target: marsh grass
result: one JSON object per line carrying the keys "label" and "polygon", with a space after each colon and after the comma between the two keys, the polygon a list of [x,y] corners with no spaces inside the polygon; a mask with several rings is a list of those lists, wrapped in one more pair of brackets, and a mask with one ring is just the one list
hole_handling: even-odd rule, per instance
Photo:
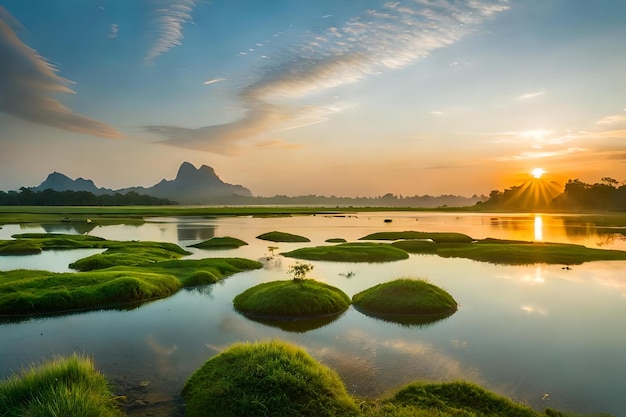
{"label": "marsh grass", "polygon": [[276,242],[301,243],[310,242],[310,239],[303,236],[277,231],[268,232],[257,236],[258,239]]}
{"label": "marsh grass", "polygon": [[186,401],[186,413],[188,417],[196,417],[209,415],[217,417],[239,416],[254,417],[258,416],[287,417],[297,416],[314,417],[355,416],[359,413],[355,401],[348,394],[342,381],[334,371],[319,363],[301,348],[281,341],[271,341],[252,344],[248,343],[236,344],[210,359],[188,379],[184,386],[182,393]]}
{"label": "marsh grass", "polygon": [[242,240],[236,238],[230,237],[215,237],[210,239],[209,239],[202,242],[190,245],[187,247],[193,247],[203,249],[232,249],[247,245],[249,244]]}
{"label": "marsh grass", "polygon": [[473,241],[473,238],[464,234],[452,232],[430,232],[408,231],[404,231],[400,232],[378,232],[359,238],[359,240],[409,240],[407,239],[416,240],[431,240],[436,243],[469,243]]}
{"label": "marsh grass", "polygon": [[360,311],[369,314],[393,317],[393,316],[432,315],[449,314],[457,310],[458,305],[452,296],[444,290],[424,280],[403,278],[388,282],[379,284],[356,294],[352,298],[353,305]]}
{"label": "marsh grass", "polygon": [[276,281],[259,284],[236,296],[233,301],[235,308],[241,313],[255,317],[269,319],[281,319],[312,318],[336,315],[348,309],[351,300],[344,292],[337,288],[311,279]]}
{"label": "marsh grass", "polygon": [[102,374],[94,368],[93,362],[88,358],[74,354],[64,358],[60,358],[38,365],[32,365],[18,374],[12,376],[0,383],[0,415],[9,417],[93,417],[121,417],[122,413],[118,409],[109,389],[108,383]]}
{"label": "marsh grass", "polygon": [[320,260],[344,262],[384,262],[401,260],[409,257],[408,253],[400,248],[396,248],[388,244],[376,243],[364,243],[347,243],[329,246],[321,246],[297,249],[286,253],[282,253],[283,256],[299,259],[312,260]]}
{"label": "marsh grass", "polygon": [[551,243],[531,242],[491,239],[485,239],[466,244],[438,244],[431,242],[406,240],[394,242],[392,246],[400,248],[410,253],[433,254],[443,257],[465,258],[483,262],[507,265],[526,265],[538,263],[573,265],[591,261],[608,260],[626,260],[626,251],[598,249],[573,244]]}

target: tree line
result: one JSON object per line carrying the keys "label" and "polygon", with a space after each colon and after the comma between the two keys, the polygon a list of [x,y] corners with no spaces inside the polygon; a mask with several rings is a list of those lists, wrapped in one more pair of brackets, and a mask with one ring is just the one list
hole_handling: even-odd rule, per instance
{"label": "tree line", "polygon": [[118,206],[141,205],[174,205],[178,203],[167,199],[159,198],[137,193],[132,191],[125,194],[118,193],[98,195],[85,191],[56,191],[51,189],[47,189],[42,191],[34,191],[26,187],[22,187],[19,192],[15,191],[4,192],[0,190],[0,206]]}
{"label": "tree line", "polygon": [[569,179],[565,185],[563,191],[550,200],[533,200],[527,190],[526,184],[511,187],[503,191],[495,190],[491,191],[487,200],[481,203],[477,203],[475,207],[479,209],[492,210],[502,209],[509,210],[521,210],[544,209],[573,211],[588,210],[613,211],[626,211],[626,181],[621,182],[609,177],[603,177],[600,182],[590,184],[577,179]]}

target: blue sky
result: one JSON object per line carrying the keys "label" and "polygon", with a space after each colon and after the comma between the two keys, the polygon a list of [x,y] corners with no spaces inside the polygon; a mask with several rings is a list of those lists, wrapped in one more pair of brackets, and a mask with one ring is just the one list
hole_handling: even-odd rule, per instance
{"label": "blue sky", "polygon": [[544,168],[547,177],[562,182],[572,177],[593,183],[607,176],[626,181],[626,56],[622,40],[626,39],[626,2],[619,0],[407,0],[401,1],[203,0],[0,0],[0,190],[37,185],[52,171],[90,179],[107,188],[154,184],[163,178],[173,178],[181,162],[211,165],[226,182],[243,184],[259,195],[330,194],[348,196],[395,194],[485,194],[526,180],[534,167]]}

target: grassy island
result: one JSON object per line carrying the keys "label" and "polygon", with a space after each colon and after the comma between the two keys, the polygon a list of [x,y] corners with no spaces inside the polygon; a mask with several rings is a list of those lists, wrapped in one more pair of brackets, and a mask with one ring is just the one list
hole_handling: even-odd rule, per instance
{"label": "grassy island", "polygon": [[236,238],[230,237],[216,237],[209,239],[202,242],[190,245],[187,247],[193,247],[201,249],[234,249],[243,246],[248,245],[248,243],[242,240]]}
{"label": "grassy island", "polygon": [[316,318],[336,315],[346,310],[350,304],[350,299],[343,291],[327,284],[310,279],[277,281],[259,284],[236,296],[233,301],[236,309],[243,314],[258,318],[278,320]]}
{"label": "grassy island", "polygon": [[274,231],[268,232],[257,236],[258,239],[276,242],[297,243],[303,243],[310,242],[310,239],[303,236],[287,233],[285,232]]}
{"label": "grassy island", "polygon": [[[404,323],[406,319],[414,318],[419,320],[414,324],[422,324],[440,319],[448,316],[456,311],[458,305],[452,296],[442,289],[423,280],[405,278],[380,284],[354,295],[352,301],[355,308],[367,315]],[[413,323],[410,320],[407,324]]]}
{"label": "grassy island", "polygon": [[466,244],[439,244],[427,241],[408,240],[395,242],[391,245],[411,253],[434,254],[443,257],[465,258],[483,262],[510,265],[525,265],[539,263],[573,265],[591,261],[608,260],[626,260],[626,251],[589,248],[581,245],[503,240],[495,239],[485,239]]}
{"label": "grassy island", "polygon": [[342,238],[328,238],[330,239],[326,239],[325,242],[330,243],[345,243],[347,242],[346,239]]}
{"label": "grassy island", "polygon": [[367,243],[348,243],[329,246],[321,246],[297,249],[286,253],[282,253],[283,256],[299,259],[312,260],[320,260],[344,262],[384,262],[401,260],[409,257],[408,253],[402,249],[396,248],[388,244],[374,243]]}
{"label": "grassy island", "polygon": [[90,256],[79,260],[69,266],[80,272],[70,273],[59,273],[31,270],[15,270],[3,272],[0,276],[0,314],[8,316],[65,312],[117,306],[129,303],[137,303],[169,296],[183,287],[214,283],[231,274],[262,267],[259,262],[240,258],[210,258],[198,260],[177,259],[189,253],[175,244],[162,242],[110,241],[89,236],[44,234],[25,234],[16,236],[15,244],[31,244],[41,249],[108,248],[104,253]]}
{"label": "grassy island", "polygon": [[319,417],[350,416],[359,415],[355,400],[349,396],[343,383],[335,372],[313,359],[307,352],[300,348],[281,341],[271,341],[253,344],[236,344],[209,360],[188,379],[184,386],[182,393],[186,403],[186,416],[191,417],[210,415],[217,417],[264,416],[282,417],[301,416]]}
{"label": "grassy island", "polygon": [[461,233],[449,232],[429,232],[407,231],[401,232],[378,232],[359,238],[359,240],[409,240],[407,239],[416,240],[430,240],[436,243],[470,243],[474,240],[469,236]]}
{"label": "grassy island", "polygon": [[58,359],[25,369],[20,373],[0,382],[0,416],[80,416],[121,417],[122,413],[117,407],[108,386],[108,382],[100,372],[95,369],[90,359],[74,354],[68,357]]}

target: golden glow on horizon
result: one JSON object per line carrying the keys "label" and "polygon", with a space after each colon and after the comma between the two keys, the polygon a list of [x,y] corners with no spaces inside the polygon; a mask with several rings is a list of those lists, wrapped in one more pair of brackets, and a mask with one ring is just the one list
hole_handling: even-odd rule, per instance
{"label": "golden glow on horizon", "polygon": [[533,177],[538,179],[542,177],[545,172],[545,170],[541,168],[537,167],[531,171],[531,174]]}

